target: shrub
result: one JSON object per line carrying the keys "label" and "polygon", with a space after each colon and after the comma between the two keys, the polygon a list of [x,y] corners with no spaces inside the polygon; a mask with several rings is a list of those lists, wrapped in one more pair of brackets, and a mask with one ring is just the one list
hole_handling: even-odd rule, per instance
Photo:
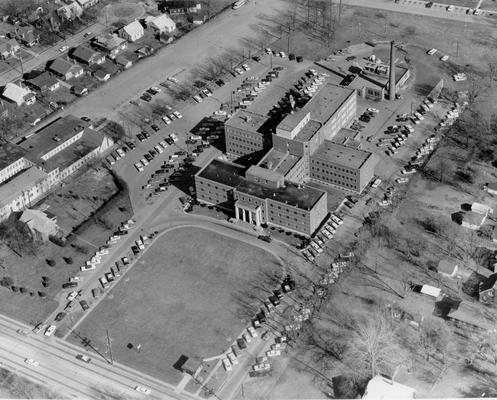
{"label": "shrub", "polygon": [[14,292],[18,292],[19,290],[20,289],[16,286],[11,286],[11,290]]}
{"label": "shrub", "polygon": [[73,260],[72,257],[63,257],[64,261],[68,264],[73,264]]}
{"label": "shrub", "polygon": [[46,297],[46,293],[41,291],[38,291],[38,295],[40,298],[44,298]]}
{"label": "shrub", "polygon": [[8,276],[4,276],[0,281],[0,285],[4,287],[9,287],[13,285],[14,284],[14,280],[10,277]]}
{"label": "shrub", "polygon": [[25,293],[27,293],[27,289],[25,287],[21,287],[20,286],[19,291],[24,294]]}

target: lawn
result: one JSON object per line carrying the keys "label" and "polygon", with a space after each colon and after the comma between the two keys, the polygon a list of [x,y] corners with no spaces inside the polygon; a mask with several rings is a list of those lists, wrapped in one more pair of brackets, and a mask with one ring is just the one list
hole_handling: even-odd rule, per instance
{"label": "lawn", "polygon": [[[201,229],[183,228],[165,234],[145,253],[134,268],[78,328],[82,336],[87,336],[100,348],[105,348],[106,328],[112,337],[114,359],[172,383],[177,383],[182,375],[171,367],[182,354],[195,358],[203,359],[220,354],[233,342],[247,324],[247,316],[252,314],[261,301],[256,296],[267,289],[265,282],[280,269],[276,259],[264,251],[215,233]],[[129,342],[136,346],[141,343],[140,352],[128,349]]]}

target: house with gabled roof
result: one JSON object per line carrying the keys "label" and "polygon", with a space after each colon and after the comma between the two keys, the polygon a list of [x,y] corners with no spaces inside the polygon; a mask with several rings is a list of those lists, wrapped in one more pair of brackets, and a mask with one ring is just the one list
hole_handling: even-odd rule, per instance
{"label": "house with gabled roof", "polygon": [[130,42],[134,42],[138,40],[144,36],[144,29],[142,25],[141,25],[139,21],[136,20],[123,27],[119,30],[119,36],[124,39]]}
{"label": "house with gabled roof", "polygon": [[0,58],[1,60],[5,60],[11,57],[15,56],[15,55],[20,49],[20,47],[18,43],[15,39],[4,39],[0,40]]}
{"label": "house with gabled roof", "polygon": [[128,45],[126,40],[122,38],[115,34],[106,33],[98,36],[93,39],[92,44],[95,47],[106,54],[109,58],[114,59],[118,54],[126,49]]}
{"label": "house with gabled roof", "polygon": [[105,55],[99,52],[92,49],[85,45],[79,45],[73,52],[71,56],[73,58],[77,61],[86,65],[101,64],[105,62]]}
{"label": "house with gabled roof", "polygon": [[66,81],[75,78],[82,76],[84,72],[84,70],[80,65],[74,64],[62,58],[58,58],[51,62],[51,63],[47,69],[49,71],[61,79]]}
{"label": "house with gabled roof", "polygon": [[43,241],[47,241],[50,236],[55,236],[58,232],[59,229],[57,225],[57,217],[50,213],[39,210],[33,209],[27,209],[20,215],[19,221],[24,223],[29,229],[33,237],[33,238],[42,240]]}
{"label": "house with gabled roof", "polygon": [[148,28],[153,30],[157,34],[168,33],[172,33],[176,28],[176,23],[166,14],[162,14],[155,17],[150,16],[144,19]]}
{"label": "house with gabled roof", "polygon": [[35,94],[28,89],[18,85],[10,82],[5,85],[2,95],[4,98],[20,106],[24,104],[29,105],[34,104],[36,100]]}
{"label": "house with gabled roof", "polygon": [[47,71],[44,71],[39,75],[34,78],[27,80],[26,83],[32,88],[40,92],[55,91],[60,87],[60,83],[53,74]]}
{"label": "house with gabled roof", "polygon": [[71,21],[75,19],[75,18],[79,18],[83,13],[83,9],[82,8],[76,1],[73,1],[68,4],[65,4],[61,6],[61,7],[57,9],[57,14],[62,18],[66,20]]}

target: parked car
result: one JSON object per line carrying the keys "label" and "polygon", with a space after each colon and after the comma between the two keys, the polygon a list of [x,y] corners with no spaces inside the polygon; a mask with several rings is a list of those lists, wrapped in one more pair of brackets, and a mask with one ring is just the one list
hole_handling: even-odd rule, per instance
{"label": "parked car", "polygon": [[89,363],[91,360],[91,358],[86,355],[80,354],[79,353],[76,357],[77,359],[86,363]]}

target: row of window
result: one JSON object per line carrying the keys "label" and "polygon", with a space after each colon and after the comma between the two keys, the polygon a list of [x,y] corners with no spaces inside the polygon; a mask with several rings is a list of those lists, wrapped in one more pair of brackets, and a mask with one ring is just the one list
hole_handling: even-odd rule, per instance
{"label": "row of window", "polygon": [[[326,170],[322,170],[321,172],[327,175],[322,175],[324,176],[328,175],[328,178],[330,175],[341,179],[347,181],[351,181],[356,182],[357,178],[345,175],[344,175]],[[317,168],[316,168],[314,172],[314,167],[313,169],[312,167],[313,171],[311,172],[312,176],[320,176],[320,175],[316,173],[321,171]]]}
{"label": "row of window", "polygon": [[314,175],[313,178],[319,180],[325,181],[339,186],[350,188],[355,190],[357,186],[356,184],[352,184],[346,183],[343,181],[344,180],[331,178],[326,176]]}
{"label": "row of window", "polygon": [[357,175],[358,171],[357,170],[353,170],[346,168],[340,167],[336,165],[316,160],[312,159],[314,160],[311,160],[312,165],[311,166],[311,170],[321,171],[319,169],[313,165],[320,165],[326,168],[321,169],[324,173],[325,172],[331,169],[352,175]]}

